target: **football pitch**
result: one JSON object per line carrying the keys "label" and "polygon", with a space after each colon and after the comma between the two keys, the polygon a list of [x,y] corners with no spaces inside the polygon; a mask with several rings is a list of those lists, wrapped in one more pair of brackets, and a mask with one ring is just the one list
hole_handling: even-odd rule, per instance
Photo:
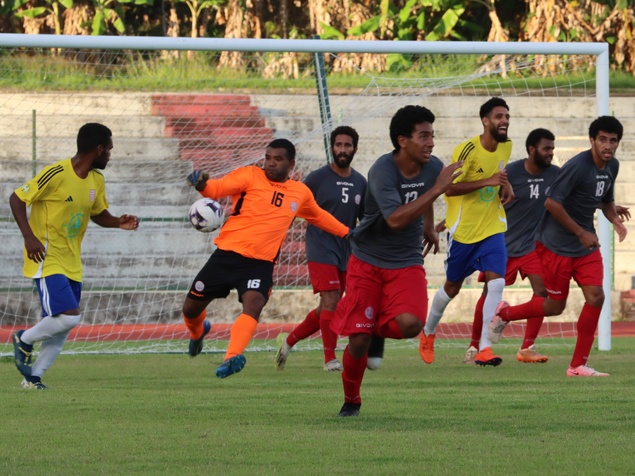
{"label": "football pitch", "polygon": [[458,475],[633,474],[635,435],[635,338],[616,337],[609,352],[593,351],[588,364],[612,375],[607,378],[566,378],[565,373],[573,347],[540,345],[539,350],[551,357],[547,364],[522,364],[515,361],[515,344],[497,347],[505,362],[495,369],[462,364],[463,346],[441,347],[433,366],[422,363],[415,348],[388,348],[381,369],[366,373],[362,389],[363,405],[358,418],[337,418],[343,400],[341,375],[322,371],[321,351],[291,352],[285,371],[275,371],[272,352],[248,352],[244,371],[222,381],[212,376],[222,354],[204,354],[192,359],[185,355],[62,355],[44,379],[50,391],[23,390],[19,385],[21,378],[9,357],[0,361],[0,405],[2,409],[0,474],[117,474],[320,475],[333,474],[352,475],[447,474]]}

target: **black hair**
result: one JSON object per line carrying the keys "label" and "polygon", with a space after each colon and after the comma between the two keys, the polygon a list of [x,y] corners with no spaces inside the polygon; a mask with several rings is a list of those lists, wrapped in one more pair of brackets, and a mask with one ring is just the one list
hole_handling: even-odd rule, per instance
{"label": "black hair", "polygon": [[99,123],[87,123],[79,129],[77,137],[77,152],[83,154],[91,152],[96,149],[100,145],[106,147],[108,146],[112,136],[111,130],[107,127]]}
{"label": "black hair", "polygon": [[529,153],[529,148],[530,146],[535,148],[541,139],[545,139],[555,141],[555,137],[553,133],[546,129],[542,128],[538,128],[531,131],[527,137],[525,144],[527,153]]}
{"label": "black hair", "polygon": [[607,115],[599,117],[592,122],[589,128],[589,137],[595,139],[600,131],[608,133],[616,133],[619,142],[621,140],[623,133],[623,127],[619,120],[612,116],[605,116]]}
{"label": "black hair", "polygon": [[357,149],[359,138],[357,131],[353,128],[349,126],[339,126],[331,132],[330,139],[331,148],[334,148],[335,140],[337,135],[346,135],[352,138],[354,148]]}
{"label": "black hair", "polygon": [[507,104],[504,99],[497,97],[493,97],[483,104],[480,108],[479,114],[481,119],[485,117],[496,107],[505,107],[509,112],[509,108]]}
{"label": "black hair", "polygon": [[289,140],[282,138],[272,140],[267,146],[269,148],[281,148],[285,149],[287,153],[287,157],[289,161],[295,161],[296,150],[294,146]]}
{"label": "black hair", "polygon": [[395,149],[399,149],[398,137],[401,136],[410,137],[414,131],[416,125],[425,122],[434,123],[435,119],[435,115],[428,109],[422,106],[414,105],[408,105],[398,110],[391,119],[390,128],[390,138]]}

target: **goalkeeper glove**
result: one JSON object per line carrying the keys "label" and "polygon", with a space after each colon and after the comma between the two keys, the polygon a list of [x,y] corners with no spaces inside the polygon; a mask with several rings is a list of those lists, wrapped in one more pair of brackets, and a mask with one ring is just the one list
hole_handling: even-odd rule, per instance
{"label": "goalkeeper glove", "polygon": [[201,191],[205,189],[207,180],[209,179],[209,174],[200,170],[195,170],[187,176],[187,180],[190,185],[194,187],[197,191]]}

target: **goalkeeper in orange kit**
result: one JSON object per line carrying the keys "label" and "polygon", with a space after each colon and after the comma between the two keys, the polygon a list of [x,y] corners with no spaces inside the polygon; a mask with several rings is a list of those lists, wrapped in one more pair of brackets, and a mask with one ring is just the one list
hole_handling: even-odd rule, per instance
{"label": "goalkeeper in orange kit", "polygon": [[217,378],[224,378],[242,370],[246,362],[243,353],[255,333],[259,318],[272,290],[273,282],[273,269],[288,228],[296,217],[303,218],[313,225],[337,236],[345,237],[350,229],[318,206],[309,188],[301,182],[290,179],[289,175],[295,164],[295,148],[291,142],[285,139],[276,139],[267,145],[263,168],[252,166],[242,167],[217,180],[208,180],[207,174],[196,170],[186,178],[203,196],[215,199],[231,195],[233,209],[214,242],[217,248],[195,278],[188,293],[182,308],[185,323],[191,334],[189,353],[193,358],[202,351],[204,337],[210,332],[211,324],[206,319],[206,308],[212,300],[227,297],[232,289],[236,289],[242,306],[242,311],[231,328],[230,339],[224,361],[215,371]]}

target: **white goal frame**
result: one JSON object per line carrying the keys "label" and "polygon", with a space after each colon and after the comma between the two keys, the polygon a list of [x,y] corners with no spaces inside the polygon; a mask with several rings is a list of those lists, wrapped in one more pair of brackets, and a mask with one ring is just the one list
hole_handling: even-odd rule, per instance
{"label": "white goal frame", "polygon": [[[609,49],[607,43],[550,43],[528,42],[455,42],[323,40],[232,39],[102,36],[0,34],[0,48],[7,47],[101,49],[209,51],[272,52],[405,54],[450,54],[579,55],[587,55],[595,57],[596,111],[598,116],[609,114]],[[611,268],[612,254],[611,225],[602,213],[598,213],[598,236],[603,250],[611,250],[603,255],[604,277],[603,285],[605,297],[598,328],[598,340],[599,350],[611,350]]]}

